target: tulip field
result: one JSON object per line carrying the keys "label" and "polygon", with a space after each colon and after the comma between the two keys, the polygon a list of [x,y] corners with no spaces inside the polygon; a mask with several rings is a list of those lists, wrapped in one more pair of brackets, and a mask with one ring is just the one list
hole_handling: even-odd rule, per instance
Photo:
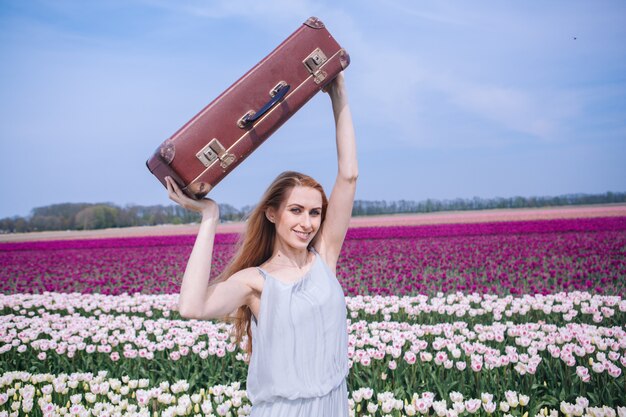
{"label": "tulip field", "polygon": [[[626,217],[587,218],[388,227],[362,227],[349,230],[338,265],[337,277],[344,289],[348,311],[350,373],[348,377],[350,416],[450,416],[626,416]],[[195,236],[154,236],[53,241],[0,243],[0,416],[248,416],[251,408],[245,389],[247,370],[244,340],[237,346],[227,323],[182,319],[176,310],[180,282]],[[218,234],[216,239],[212,277],[221,271],[234,251],[237,234]]]}

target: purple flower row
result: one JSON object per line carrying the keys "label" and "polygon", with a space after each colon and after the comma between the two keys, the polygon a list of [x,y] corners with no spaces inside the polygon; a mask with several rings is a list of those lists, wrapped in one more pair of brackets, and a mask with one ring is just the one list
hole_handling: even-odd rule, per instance
{"label": "purple flower row", "polygon": [[[357,228],[349,230],[338,265],[337,275],[347,295],[406,295],[462,292],[499,295],[518,294],[551,294],[563,291],[586,291],[594,293],[626,296],[626,217],[596,218],[393,227]],[[154,237],[11,243],[0,244],[0,293],[40,293],[44,291],[116,294],[141,292],[146,294],[177,293],[185,266],[194,241],[195,236],[163,236]],[[216,235],[213,276],[222,270],[232,255],[237,238],[233,233]]]}

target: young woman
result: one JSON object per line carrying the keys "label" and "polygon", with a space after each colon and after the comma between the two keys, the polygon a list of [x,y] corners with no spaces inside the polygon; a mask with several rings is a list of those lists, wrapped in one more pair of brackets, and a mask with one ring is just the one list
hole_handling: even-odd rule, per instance
{"label": "young woman", "polygon": [[184,274],[179,299],[179,312],[183,317],[209,320],[234,318],[237,342],[247,333],[249,361],[247,380],[247,393],[252,405],[251,417],[348,417],[348,397],[346,379],[349,370],[347,343],[347,315],[344,293],[335,276],[337,262],[351,216],[358,172],[354,131],[343,77],[340,73],[327,89],[331,99],[336,129],[338,172],[329,200],[318,182],[306,175],[290,171],[280,174],[269,187],[249,217],[237,251],[231,262],[219,276],[209,282],[214,238],[219,218],[218,205],[211,199],[196,201],[186,197],[170,178],[166,179],[170,198],[181,206],[202,213],[200,229]]}

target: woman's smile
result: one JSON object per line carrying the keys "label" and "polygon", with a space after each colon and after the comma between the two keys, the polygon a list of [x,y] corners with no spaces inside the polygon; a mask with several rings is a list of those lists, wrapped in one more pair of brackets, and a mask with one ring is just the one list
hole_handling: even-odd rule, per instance
{"label": "woman's smile", "polygon": [[298,237],[302,240],[308,240],[309,236],[310,236],[311,232],[305,232],[294,230],[294,231]]}

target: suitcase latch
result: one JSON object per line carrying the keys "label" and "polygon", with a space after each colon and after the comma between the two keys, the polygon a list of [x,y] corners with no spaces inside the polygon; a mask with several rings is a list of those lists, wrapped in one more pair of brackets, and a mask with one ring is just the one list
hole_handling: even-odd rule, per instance
{"label": "suitcase latch", "polygon": [[309,72],[314,76],[314,80],[316,84],[320,84],[326,77],[327,73],[319,68],[328,60],[326,56],[320,48],[316,48],[303,62],[303,63]]}
{"label": "suitcase latch", "polygon": [[202,162],[205,167],[209,167],[214,161],[218,159],[221,161],[219,165],[223,168],[227,168],[230,164],[236,160],[235,155],[227,152],[223,145],[216,139],[212,139],[209,143],[196,154],[196,156],[200,162]]}

